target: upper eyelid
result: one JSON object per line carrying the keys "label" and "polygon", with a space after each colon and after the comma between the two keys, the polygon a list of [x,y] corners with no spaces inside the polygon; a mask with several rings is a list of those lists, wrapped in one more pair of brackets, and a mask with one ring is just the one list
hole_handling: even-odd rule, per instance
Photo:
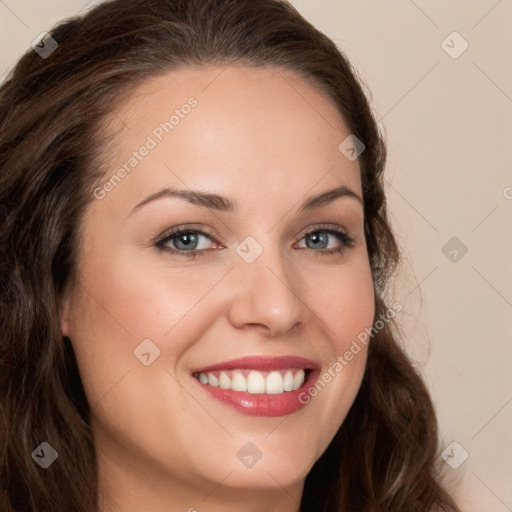
{"label": "upper eyelid", "polygon": [[166,241],[178,236],[183,233],[189,233],[189,232],[209,237],[213,242],[220,243],[217,238],[213,233],[209,233],[207,229],[201,228],[190,227],[182,226],[178,226],[169,230],[165,233],[158,236],[155,240],[155,244],[160,244]]}
{"label": "upper eyelid", "polygon": [[338,232],[349,234],[349,230],[343,226],[332,224],[334,223],[321,223],[315,225],[315,224],[308,226],[304,228],[299,232],[299,236],[303,236],[312,232],[319,231],[327,231],[332,230]]}

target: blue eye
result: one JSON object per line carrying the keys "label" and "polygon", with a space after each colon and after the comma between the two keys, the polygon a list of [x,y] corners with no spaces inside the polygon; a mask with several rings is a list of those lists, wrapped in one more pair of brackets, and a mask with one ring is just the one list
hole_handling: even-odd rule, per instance
{"label": "blue eye", "polygon": [[[177,228],[164,236],[165,237],[155,243],[156,247],[176,255],[192,258],[199,256],[204,256],[208,250],[208,240],[218,247],[219,245],[211,235],[202,231],[188,228]],[[346,249],[354,246],[354,240],[346,233],[340,229],[329,226],[324,227],[320,226],[304,234],[300,240],[305,240],[307,245],[306,248],[316,255],[321,256],[330,255],[343,252]],[[334,240],[334,246],[329,246],[332,239],[339,241],[339,246]]]}
{"label": "blue eye", "polygon": [[[313,246],[306,246],[310,249],[322,249],[322,253],[332,253],[339,252],[345,248],[353,246],[353,240],[344,232],[332,228],[328,229],[317,229],[308,233],[303,237],[306,241],[306,245],[309,241]],[[336,238],[342,243],[342,247],[328,247],[329,243],[332,238]]]}
{"label": "blue eye", "polygon": [[159,245],[163,246],[163,245],[167,246],[167,243],[172,242],[173,247],[172,248],[187,252],[199,250],[204,250],[203,244],[200,243],[202,238],[210,239],[210,236],[199,231],[184,230],[180,230],[168,235]]}

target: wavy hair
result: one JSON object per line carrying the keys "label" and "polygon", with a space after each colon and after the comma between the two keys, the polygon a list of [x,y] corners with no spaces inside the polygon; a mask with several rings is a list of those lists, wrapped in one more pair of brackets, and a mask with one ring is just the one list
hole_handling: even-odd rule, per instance
{"label": "wavy hair", "polygon": [[[388,311],[384,296],[387,281],[399,264],[399,251],[388,221],[383,183],[386,148],[357,73],[337,46],[284,0],[108,0],[81,16],[63,20],[49,32],[59,46],[45,59],[31,49],[21,57],[0,88],[0,300],[1,316],[0,367],[0,509],[5,512],[90,512],[98,507],[97,459],[89,421],[89,409],[70,342],[60,332],[59,301],[64,287],[73,277],[80,240],[79,229],[82,213],[92,198],[92,188],[105,172],[107,140],[99,135],[106,115],[143,80],[189,66],[226,65],[270,66],[292,71],[311,83],[335,103],[348,128],[367,146],[359,158],[364,202],[365,234],[375,291],[376,320]],[[390,322],[370,339],[366,369],[359,393],[338,433],[307,475],[301,505],[303,511],[328,512],[459,511],[442,485],[438,465],[438,429],[434,409],[424,382],[398,342]],[[45,440],[59,453],[59,462],[42,471],[32,460],[31,452]]]}

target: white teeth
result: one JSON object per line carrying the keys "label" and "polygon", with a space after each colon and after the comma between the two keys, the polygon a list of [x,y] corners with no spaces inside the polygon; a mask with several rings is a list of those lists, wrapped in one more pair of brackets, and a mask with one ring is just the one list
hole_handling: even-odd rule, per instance
{"label": "white teeth", "polygon": [[292,391],[293,389],[293,375],[291,371],[287,371],[283,380],[283,387],[284,391]]}
{"label": "white teeth", "polygon": [[247,381],[245,377],[239,372],[235,372],[231,380],[231,389],[234,391],[243,391],[243,392],[247,391]]}
{"label": "white teeth", "polygon": [[283,378],[278,371],[272,371],[267,377],[265,386],[267,394],[279,394],[283,393]]}
{"label": "white teeth", "polygon": [[251,371],[248,376],[247,381],[247,388],[248,392],[254,394],[258,394],[265,393],[265,380],[263,376],[260,372],[256,371]]}
{"label": "white teeth", "polygon": [[221,372],[219,379],[219,387],[222,389],[230,389],[231,387],[231,380],[229,376],[224,372]]}
{"label": "white teeth", "polygon": [[219,382],[216,376],[212,373],[208,373],[208,375],[209,385],[217,387],[219,386]]}
{"label": "white teeth", "polygon": [[239,370],[215,372],[201,372],[196,376],[202,384],[220,388],[225,390],[230,389],[233,391],[248,392],[252,394],[280,394],[298,389],[304,384],[305,378],[305,372],[303,369],[295,370],[290,369],[288,370],[278,370],[262,372],[255,370]]}
{"label": "white teeth", "polygon": [[305,378],[305,374],[304,370],[300,369],[296,374],[293,379],[293,390],[296,390],[300,388],[304,382]]}

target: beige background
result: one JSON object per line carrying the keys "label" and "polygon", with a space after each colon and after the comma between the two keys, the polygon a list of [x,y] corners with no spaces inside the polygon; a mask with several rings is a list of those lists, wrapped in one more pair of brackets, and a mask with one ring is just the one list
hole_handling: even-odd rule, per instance
{"label": "beige background", "polygon": [[[400,315],[407,349],[422,370],[435,399],[441,427],[443,448],[455,441],[461,445],[453,450],[452,465],[466,450],[470,456],[456,469],[443,462],[449,480],[458,483],[458,500],[465,512],[512,512],[512,404],[512,337],[509,320],[512,316],[512,180],[510,150],[512,139],[512,0],[447,1],[435,0],[354,1],[340,0],[296,0],[292,2],[305,17],[336,41],[359,71],[371,91],[374,107],[387,139],[389,152],[387,172],[388,196],[393,221],[404,256],[404,263],[395,285],[394,298],[402,303],[405,310]],[[81,0],[0,0],[0,78],[37,35],[63,17],[73,15],[98,2]],[[453,236],[468,249],[465,255],[455,246],[441,250]],[[464,47],[464,39],[469,46],[459,57],[453,58]]]}

